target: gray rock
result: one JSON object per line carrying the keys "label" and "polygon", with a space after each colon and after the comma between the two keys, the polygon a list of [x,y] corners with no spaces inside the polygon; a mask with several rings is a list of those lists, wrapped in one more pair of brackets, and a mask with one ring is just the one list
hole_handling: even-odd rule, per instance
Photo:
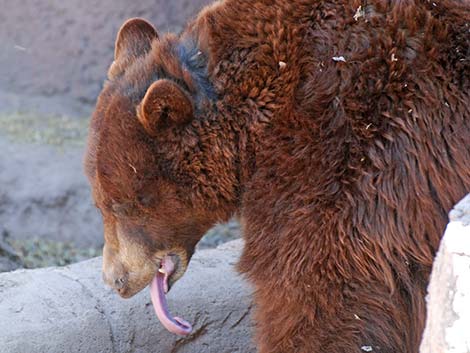
{"label": "gray rock", "polygon": [[463,225],[470,225],[470,194],[469,194],[458,203],[454,207],[449,214],[449,217],[451,221],[459,221],[463,223],[465,224]]}
{"label": "gray rock", "polygon": [[420,353],[470,353],[470,225],[470,194],[456,205],[450,214],[451,221],[448,225],[442,239],[438,253],[434,262],[430,282],[428,289],[427,304],[428,308],[426,325],[420,349]]}
{"label": "gray rock", "polygon": [[196,253],[186,274],[169,292],[168,301],[172,313],[184,318],[193,324],[194,331],[188,338],[181,338],[166,331],[155,316],[151,302],[148,288],[131,299],[125,300],[103,285],[101,279],[101,257],[63,268],[50,268],[34,270],[20,270],[9,273],[0,274],[0,352],[5,353],[70,353],[79,352],[83,353],[166,352],[216,353],[255,352],[251,339],[252,324],[250,320],[251,305],[250,292],[240,277],[234,272],[233,265],[237,260],[242,245],[241,241],[234,241],[211,250],[204,250]]}

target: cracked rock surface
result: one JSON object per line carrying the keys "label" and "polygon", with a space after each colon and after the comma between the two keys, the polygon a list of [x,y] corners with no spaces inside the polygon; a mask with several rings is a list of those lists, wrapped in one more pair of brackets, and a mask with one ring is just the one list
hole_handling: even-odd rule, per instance
{"label": "cracked rock surface", "polygon": [[427,302],[428,309],[426,326],[420,350],[421,353],[470,353],[470,195],[468,195],[458,203],[450,213],[450,222],[447,227],[434,263],[428,290]]}
{"label": "cracked rock surface", "polygon": [[84,353],[165,352],[218,353],[255,352],[251,339],[252,325],[250,317],[251,309],[250,290],[233,268],[237,260],[243,243],[237,240],[210,250],[202,250],[195,254],[186,274],[172,289],[168,295],[168,303],[173,314],[184,318],[193,324],[193,333],[188,337],[182,338],[166,331],[155,316],[147,287],[133,298],[125,300],[103,285],[101,278],[101,257],[62,268],[49,268],[33,270],[21,270],[0,274],[0,340],[2,353],[16,353],[20,352],[39,353],[79,352]]}

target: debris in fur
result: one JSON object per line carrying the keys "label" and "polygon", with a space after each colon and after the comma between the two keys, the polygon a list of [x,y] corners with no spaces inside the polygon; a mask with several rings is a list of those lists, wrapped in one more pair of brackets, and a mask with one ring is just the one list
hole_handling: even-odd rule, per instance
{"label": "debris in fur", "polygon": [[362,6],[359,6],[356,11],[355,15],[353,17],[355,21],[359,21],[357,20],[365,15],[363,8],[362,10]]}
{"label": "debris in fur", "polygon": [[332,57],[332,60],[338,62],[346,62],[346,58],[345,60],[344,56],[336,56]]}

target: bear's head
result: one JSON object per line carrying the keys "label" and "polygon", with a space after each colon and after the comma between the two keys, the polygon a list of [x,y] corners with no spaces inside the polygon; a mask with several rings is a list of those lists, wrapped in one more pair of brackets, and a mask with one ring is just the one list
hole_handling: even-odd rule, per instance
{"label": "bear's head", "polygon": [[102,215],[104,224],[103,276],[105,281],[119,292],[122,297],[130,297],[148,285],[160,270],[164,275],[165,292],[185,272],[196,245],[206,231],[217,222],[225,221],[233,214],[238,196],[235,153],[230,140],[233,136],[219,131],[224,129],[214,123],[220,115],[215,113],[216,94],[207,77],[207,57],[195,40],[168,34],[160,39],[152,25],[141,19],[131,19],[122,26],[117,36],[114,61],[108,72],[108,79],[99,97],[90,125],[85,162],[85,171],[91,185],[94,200]]}

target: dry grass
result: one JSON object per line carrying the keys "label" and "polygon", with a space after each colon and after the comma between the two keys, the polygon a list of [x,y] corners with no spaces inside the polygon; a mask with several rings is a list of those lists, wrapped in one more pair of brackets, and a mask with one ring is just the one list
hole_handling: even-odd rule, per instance
{"label": "dry grass", "polygon": [[21,142],[45,144],[56,146],[72,145],[79,146],[84,146],[87,133],[88,119],[84,118],[73,118],[65,116],[40,116],[30,113],[15,113],[13,114],[0,114],[0,133],[8,137],[17,142]]}
{"label": "dry grass", "polygon": [[45,239],[34,238],[36,239],[20,240],[11,240],[10,242],[20,259],[22,266],[26,268],[33,268],[55,266],[62,266],[66,265],[101,255],[101,248],[91,248],[83,249],[75,247],[72,243],[59,242]]}

